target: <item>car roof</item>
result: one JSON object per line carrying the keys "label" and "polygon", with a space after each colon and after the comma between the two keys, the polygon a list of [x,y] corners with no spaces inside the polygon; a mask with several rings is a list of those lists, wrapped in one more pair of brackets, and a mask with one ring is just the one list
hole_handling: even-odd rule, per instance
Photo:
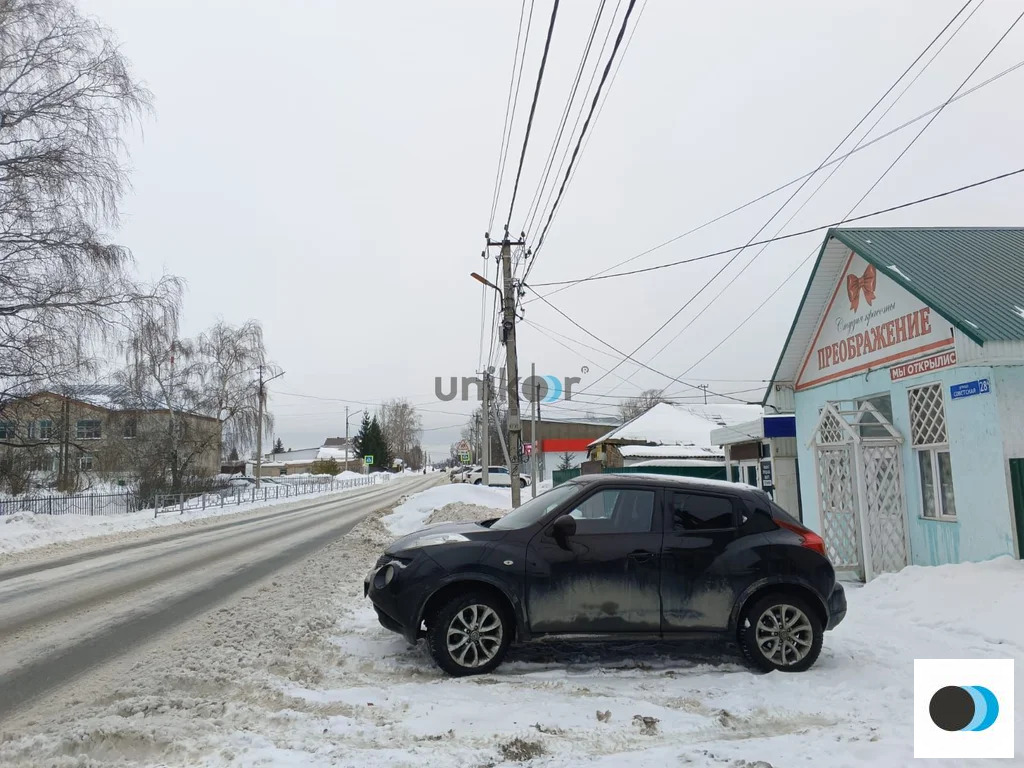
{"label": "car roof", "polygon": [[725,492],[736,495],[755,496],[764,493],[753,487],[739,483],[695,477],[652,473],[601,473],[603,474],[581,475],[569,481],[579,485],[634,485],[640,487],[650,487],[654,485],[661,487],[675,487],[681,489],[698,490],[717,492]]}

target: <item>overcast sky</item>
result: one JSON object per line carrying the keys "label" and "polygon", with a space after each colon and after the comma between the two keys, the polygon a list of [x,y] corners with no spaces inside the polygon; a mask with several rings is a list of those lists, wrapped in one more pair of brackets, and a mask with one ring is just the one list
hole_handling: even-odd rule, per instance
{"label": "overcast sky", "polygon": [[[409,0],[382,3],[191,0],[86,0],[84,7],[114,29],[139,76],[155,93],[155,112],[131,138],[134,189],[124,201],[121,240],[133,250],[143,275],[171,272],[186,277],[185,331],[193,334],[216,320],[260,319],[271,355],[287,373],[273,387],[271,403],[285,445],[303,448],[345,431],[345,400],[356,411],[397,395],[421,405],[426,450],[444,456],[471,405],[435,402],[434,377],[473,375],[480,361],[481,288],[467,273],[483,269],[480,254],[488,221],[521,3]],[[583,277],[657,245],[815,168],[963,4],[963,0],[699,3],[639,0],[643,15],[529,280],[536,283]],[[855,213],[878,209],[1024,166],[1023,68],[952,105],[942,113]],[[749,249],[637,356],[657,369],[676,377],[718,344],[822,242],[820,233],[769,246],[721,297],[716,295],[758,252]],[[581,284],[550,297],[553,304],[606,342],[628,353],[678,309],[728,260],[722,257],[653,273]],[[771,374],[813,261],[809,261],[752,320],[683,378],[716,391],[759,400],[761,382]],[[562,1],[511,228],[522,230],[599,2]],[[988,0],[872,133],[874,137],[947,99],[1021,11],[1019,2]],[[565,337],[566,349],[528,323],[519,324],[520,360],[546,374],[582,377],[582,389],[619,359],[540,301],[526,304],[526,319]],[[782,231],[795,231],[841,219],[924,125],[923,121],[853,156]],[[869,221],[870,225],[1019,225],[1022,182],[1019,178]],[[631,263],[625,270],[690,257],[746,243],[795,187]],[[537,0],[496,230],[503,224],[552,3]],[[614,398],[671,382],[628,363],[556,413],[568,417],[613,410]],[[967,85],[977,83],[1024,59],[1024,22],[1020,23]],[[763,233],[773,236],[824,177],[822,172]],[[615,4],[608,1],[598,36],[600,44]]]}

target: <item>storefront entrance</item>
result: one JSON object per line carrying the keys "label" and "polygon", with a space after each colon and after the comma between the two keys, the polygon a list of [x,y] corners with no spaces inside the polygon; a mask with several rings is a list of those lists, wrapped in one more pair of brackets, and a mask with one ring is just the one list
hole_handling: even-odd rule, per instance
{"label": "storefront entrance", "polygon": [[910,551],[905,508],[902,464],[900,449],[903,439],[883,413],[869,399],[848,410],[842,410],[839,403],[828,403],[822,410],[813,440],[819,508],[822,516],[822,531],[829,557],[837,571],[866,581],[881,573],[897,571],[908,564]]}

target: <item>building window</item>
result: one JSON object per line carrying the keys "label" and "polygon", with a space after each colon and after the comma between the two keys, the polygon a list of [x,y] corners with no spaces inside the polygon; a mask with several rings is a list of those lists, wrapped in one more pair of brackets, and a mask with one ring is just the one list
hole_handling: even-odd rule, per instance
{"label": "building window", "polygon": [[76,438],[80,440],[89,439],[101,439],[101,422],[98,420],[78,420],[76,427]]}
{"label": "building window", "polygon": [[0,440],[10,440],[15,438],[16,434],[16,424],[12,421],[5,422],[0,422]]}
{"label": "building window", "polygon": [[82,455],[79,459],[79,469],[82,471],[89,471],[93,470],[94,466],[94,457],[90,455]]}
{"label": "building window", "polygon": [[[884,426],[872,412],[868,411],[860,418],[860,437],[865,438],[888,438],[892,436],[888,429]],[[885,420],[891,424],[893,419],[891,395],[887,394],[881,394],[855,401],[858,410],[866,403],[871,405]]]}
{"label": "building window", "polygon": [[133,418],[127,420],[124,422],[123,437],[127,439],[137,438],[137,420]]}
{"label": "building window", "polygon": [[911,428],[911,443],[916,455],[922,499],[922,517],[934,519],[956,520],[956,513],[947,426],[945,416],[943,389],[941,384],[935,384],[908,390]]}
{"label": "building window", "polygon": [[38,435],[40,440],[50,440],[53,436],[53,424],[52,420],[40,420],[38,423]]}

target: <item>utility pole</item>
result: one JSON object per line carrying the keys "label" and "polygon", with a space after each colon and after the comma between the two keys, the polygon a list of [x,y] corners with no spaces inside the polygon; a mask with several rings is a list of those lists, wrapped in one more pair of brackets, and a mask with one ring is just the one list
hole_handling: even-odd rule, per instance
{"label": "utility pole", "polygon": [[707,397],[708,385],[704,384],[699,386],[700,389],[703,390],[704,400],[704,404],[707,405]]}
{"label": "utility pole", "polygon": [[258,410],[257,433],[257,446],[255,476],[255,487],[258,491],[261,486],[262,454],[263,418],[264,413],[266,392],[265,387],[266,383],[283,375],[283,372],[277,374],[269,379],[264,380],[264,370],[265,366],[261,364],[258,368],[259,373],[258,384]]}
{"label": "utility pole", "polygon": [[489,425],[490,415],[489,411],[490,393],[490,374],[486,368],[483,372],[483,398],[481,414],[481,448],[479,456],[481,463],[481,482],[483,486],[489,486],[489,459],[490,461]]}
{"label": "utility pole", "polygon": [[531,363],[531,380],[533,384],[533,396],[531,400],[531,450],[530,454],[531,464],[531,498],[535,498],[538,479],[537,465],[538,459],[537,420],[537,411],[539,395],[539,387],[536,378],[535,367],[535,363]]}
{"label": "utility pole", "polygon": [[351,455],[349,439],[349,406],[345,407],[346,422],[345,445],[345,471],[349,471],[349,460]]}
{"label": "utility pole", "polygon": [[[519,457],[521,449],[521,425],[519,403],[518,359],[517,355],[515,322],[516,318],[516,288],[513,282],[511,249],[513,244],[509,240],[507,230],[500,244],[500,257],[502,267],[503,297],[502,339],[506,348],[506,366],[508,401],[508,438],[509,470],[511,487],[512,507],[517,508],[521,502],[521,490],[519,476]],[[514,244],[518,246],[524,245],[524,241],[520,240]],[[493,242],[488,239],[488,245],[499,245]]]}

